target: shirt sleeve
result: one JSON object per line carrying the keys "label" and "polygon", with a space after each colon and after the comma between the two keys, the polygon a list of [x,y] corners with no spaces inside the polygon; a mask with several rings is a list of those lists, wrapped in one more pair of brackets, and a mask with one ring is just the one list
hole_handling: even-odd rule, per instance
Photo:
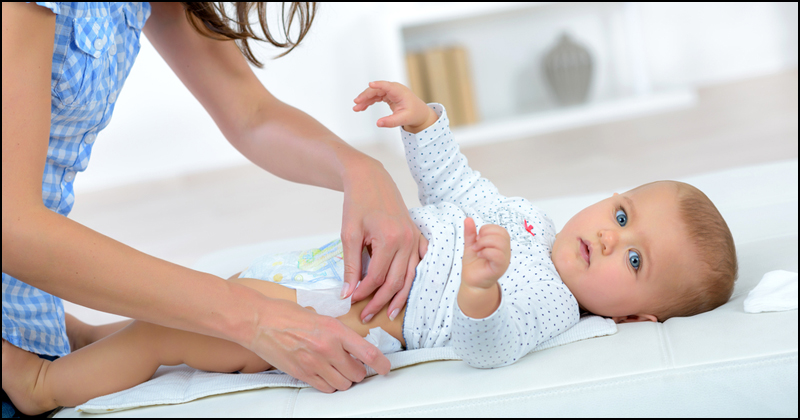
{"label": "shirt sleeve", "polygon": [[417,134],[413,134],[401,129],[407,162],[411,173],[418,186],[419,199],[423,206],[443,202],[453,203],[462,208],[501,198],[494,184],[469,167],[467,159],[460,151],[459,146],[450,130],[446,111],[441,104],[433,103],[427,105],[436,112],[439,118],[433,125]]}
{"label": "shirt sleeve", "polygon": [[[54,13],[57,14],[61,14],[61,2],[33,2],[36,4],[40,6],[45,7],[49,9]],[[31,2],[26,2],[29,3]]]}
{"label": "shirt sleeve", "polygon": [[542,281],[534,283],[534,287],[520,288],[516,290],[508,290],[501,285],[501,303],[494,313],[484,319],[475,319],[465,315],[456,304],[452,337],[452,344],[457,354],[472,367],[481,368],[495,368],[509,365],[514,363],[534,349],[537,345],[564,332],[577,322],[578,311],[571,294],[562,283],[553,281]]}

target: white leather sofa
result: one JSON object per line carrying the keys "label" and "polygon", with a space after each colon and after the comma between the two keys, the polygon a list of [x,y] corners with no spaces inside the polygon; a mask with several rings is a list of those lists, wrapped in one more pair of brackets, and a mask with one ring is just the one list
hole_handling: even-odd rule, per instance
{"label": "white leather sofa", "polygon": [[[664,323],[620,324],[615,335],[595,338],[532,353],[510,367],[488,370],[475,369],[460,361],[430,362],[394,370],[387,376],[372,376],[343,393],[325,394],[312,389],[283,388],[261,389],[208,397],[183,404],[140,408],[103,415],[128,417],[251,416],[265,417],[348,416],[437,417],[529,416],[544,417],[600,416],[626,417],[638,416],[798,417],[798,310],[753,314],[743,312],[743,300],[766,272],[781,269],[797,272],[798,244],[798,166],[795,160],[717,172],[683,179],[704,191],[715,203],[728,222],[736,243],[741,273],[730,302],[713,311],[689,318],[673,318]],[[322,240],[338,236],[338,231],[325,235],[238,247],[217,252],[198,261],[194,268],[227,277],[243,268],[256,254],[316,247]],[[550,214],[559,229],[578,210],[608,196],[612,191],[597,194],[540,201],[535,203]],[[87,416],[65,408],[56,417]]]}

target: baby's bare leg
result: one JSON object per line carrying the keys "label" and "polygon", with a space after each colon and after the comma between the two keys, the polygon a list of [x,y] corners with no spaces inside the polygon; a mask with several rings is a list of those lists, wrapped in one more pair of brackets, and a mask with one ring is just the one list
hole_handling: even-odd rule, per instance
{"label": "baby's bare leg", "polygon": [[144,328],[135,323],[121,331],[102,340],[63,357],[52,362],[40,359],[35,355],[3,342],[3,388],[17,408],[24,414],[33,415],[48,411],[60,406],[76,406],[98,396],[109,394],[135,385],[149,379],[160,364],[151,337],[146,336]]}
{"label": "baby's bare leg", "polygon": [[[13,347],[10,353],[4,343],[4,376],[8,375],[20,384],[27,384],[25,391],[6,390],[16,406],[27,406],[22,412],[32,414],[48,411],[59,406],[77,406],[93,398],[124,390],[149,380],[160,365],[178,365],[184,363],[197,369],[219,372],[231,372],[240,371],[249,373],[266,370],[272,367],[256,355],[243,347],[226,340],[134,320],[129,326],[99,341],[52,362],[43,360],[32,354]],[[7,372],[6,358],[11,353],[19,362],[15,365],[29,368]],[[8,381],[4,381],[3,388],[15,386]]]}

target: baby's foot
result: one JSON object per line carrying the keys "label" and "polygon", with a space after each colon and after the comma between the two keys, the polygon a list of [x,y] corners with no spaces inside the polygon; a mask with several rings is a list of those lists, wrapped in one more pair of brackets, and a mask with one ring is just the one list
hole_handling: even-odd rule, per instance
{"label": "baby's foot", "polygon": [[36,355],[18,348],[3,340],[2,345],[2,387],[17,409],[27,415],[34,415],[43,413],[57,408],[55,402],[42,394],[41,383],[37,387],[37,383],[43,378],[48,366],[51,362],[40,358]]}

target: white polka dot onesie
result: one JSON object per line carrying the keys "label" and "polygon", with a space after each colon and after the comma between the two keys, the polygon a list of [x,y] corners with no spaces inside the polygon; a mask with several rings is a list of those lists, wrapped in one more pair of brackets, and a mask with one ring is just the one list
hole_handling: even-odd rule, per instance
{"label": "white polka dot onesie", "polygon": [[[559,277],[550,257],[556,233],[552,221],[538,208],[525,199],[504,197],[491,182],[469,167],[450,131],[446,112],[441,104],[428,104],[440,117],[434,125],[416,134],[401,131],[409,168],[419,188],[421,207],[410,209],[411,216],[429,243],[427,253],[417,267],[417,274],[411,289],[403,322],[403,331],[407,349],[453,346],[458,355],[473,367],[490,368],[512,364],[539,344],[567,330],[579,321],[579,309],[577,301]],[[511,238],[511,260],[508,270],[499,280],[502,298],[499,308],[486,319],[473,319],[463,314],[456,302],[461,279],[461,263],[464,245],[464,221],[467,216],[473,218],[479,230],[483,224],[496,224],[506,228]]]}

